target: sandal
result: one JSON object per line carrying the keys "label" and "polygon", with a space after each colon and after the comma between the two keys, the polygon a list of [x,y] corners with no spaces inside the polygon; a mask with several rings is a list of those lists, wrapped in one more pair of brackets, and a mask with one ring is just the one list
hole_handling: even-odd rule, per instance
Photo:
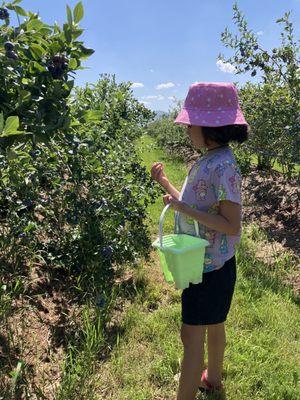
{"label": "sandal", "polygon": [[211,392],[215,390],[221,390],[224,388],[222,384],[218,386],[213,386],[207,379],[207,369],[206,369],[202,372],[201,381],[205,386],[206,387],[203,387],[199,386],[199,390],[202,392]]}

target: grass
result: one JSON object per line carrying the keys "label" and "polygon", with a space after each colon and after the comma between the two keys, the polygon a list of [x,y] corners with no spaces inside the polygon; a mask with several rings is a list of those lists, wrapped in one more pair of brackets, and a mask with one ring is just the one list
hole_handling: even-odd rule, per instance
{"label": "grass", "polygon": [[[274,164],[272,168],[277,171],[283,173],[283,169],[281,165],[275,160]],[[251,156],[251,164],[256,165],[258,164],[258,159],[257,155],[253,154]],[[296,174],[300,172],[300,165],[298,164],[296,164],[294,173]]]}
{"label": "grass", "polygon": [[[282,284],[282,276],[292,268],[289,257],[282,254],[276,261],[275,266],[271,266],[256,258],[256,247],[266,238],[256,225],[244,227],[242,241],[237,252],[238,268],[238,279],[230,313],[227,322],[227,345],[224,362],[224,374],[227,400],[294,400],[299,399],[300,354],[299,343],[300,321],[297,300],[291,289]],[[141,262],[139,274],[148,284],[129,308],[122,323],[122,329],[124,333],[112,351],[110,360],[99,364],[98,381],[98,399],[129,400],[175,400],[178,383],[174,378],[179,373],[183,352],[180,336],[181,316],[180,292],[159,279],[161,274],[157,254],[153,251],[151,261],[147,263]],[[139,143],[140,153],[148,170],[154,161],[164,161],[166,173],[173,184],[180,189],[187,171],[186,166],[177,160],[172,160],[156,147],[151,138],[144,136]],[[158,199],[156,203],[149,207],[149,221],[153,238],[157,237],[159,215],[163,207],[162,199]],[[169,231],[173,228],[172,211],[166,217],[165,230]],[[199,399],[205,398],[199,394]]]}
{"label": "grass", "polygon": [[[137,147],[138,153],[142,158],[142,162],[150,174],[151,167],[154,162],[162,162],[164,165],[164,170],[169,179],[176,188],[180,190],[188,170],[186,166],[179,157],[176,159],[172,159],[162,150],[156,147],[152,138],[148,136],[144,136]],[[164,205],[162,197],[155,203],[149,206],[148,209],[148,221],[152,238],[156,238],[158,228],[159,218]],[[174,211],[169,208],[164,220],[164,232],[169,232],[173,230]]]}

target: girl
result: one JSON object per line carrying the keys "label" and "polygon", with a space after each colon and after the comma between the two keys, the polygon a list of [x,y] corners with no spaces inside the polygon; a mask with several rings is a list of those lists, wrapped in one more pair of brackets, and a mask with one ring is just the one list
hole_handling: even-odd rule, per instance
{"label": "girl", "polygon": [[[193,220],[198,221],[200,236],[208,240],[210,244],[206,249],[203,276],[203,281],[198,284],[190,283],[188,288],[184,289],[181,296],[182,316],[181,338],[184,348],[184,355],[182,363],[177,400],[194,400],[198,388],[203,391],[222,390],[222,369],[225,346],[225,323],[230,307],[236,280],[235,246],[240,242],[242,214],[241,187],[242,178],[233,153],[229,145],[230,141],[244,142],[248,137],[250,128],[244,117],[239,105],[237,89],[232,83],[204,82],[191,84],[182,109],[174,122],[186,125],[188,135],[195,149],[206,149],[205,153],[197,159],[190,170],[180,193],[169,181],[163,170],[163,164],[158,162],[152,165],[151,176],[164,187],[168,194],[162,196],[165,204],[170,203],[175,211],[175,232],[196,235]],[[208,368],[203,371],[204,357],[204,345],[206,330],[208,341]]]}

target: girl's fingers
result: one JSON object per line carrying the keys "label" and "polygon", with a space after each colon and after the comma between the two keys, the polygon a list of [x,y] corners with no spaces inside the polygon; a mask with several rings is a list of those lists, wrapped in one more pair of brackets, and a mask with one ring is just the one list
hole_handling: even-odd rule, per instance
{"label": "girl's fingers", "polygon": [[152,174],[154,179],[158,179],[160,175],[162,172],[162,168],[159,166],[158,166],[154,168]]}
{"label": "girl's fingers", "polygon": [[172,196],[168,194],[167,194],[163,196],[163,200],[165,205],[169,204],[170,202],[170,198],[171,200]]}
{"label": "girl's fingers", "polygon": [[154,172],[154,176],[157,180],[159,178],[160,172],[159,170],[155,170]]}

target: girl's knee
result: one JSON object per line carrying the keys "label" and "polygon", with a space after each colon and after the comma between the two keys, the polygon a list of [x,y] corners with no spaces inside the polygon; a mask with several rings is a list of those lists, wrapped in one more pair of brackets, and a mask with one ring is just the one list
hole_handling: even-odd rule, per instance
{"label": "girl's knee", "polygon": [[204,344],[206,328],[206,326],[202,325],[192,325],[182,324],[181,331],[181,340],[185,348],[196,348]]}

